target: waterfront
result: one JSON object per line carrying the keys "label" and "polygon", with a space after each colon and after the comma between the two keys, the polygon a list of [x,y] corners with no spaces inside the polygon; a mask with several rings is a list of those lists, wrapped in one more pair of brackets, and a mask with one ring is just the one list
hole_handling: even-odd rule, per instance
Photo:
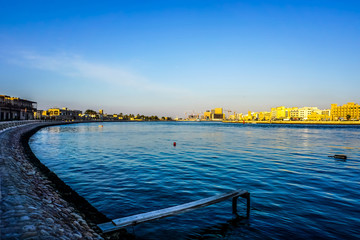
{"label": "waterfront", "polygon": [[[228,225],[231,218],[231,201],[226,202],[182,215],[140,225],[135,227],[135,233],[139,238],[152,239],[178,239],[207,237],[233,239],[245,238],[256,239],[272,238],[277,239],[298,238],[359,238],[360,213],[359,190],[360,128],[350,126],[296,126],[227,124],[221,123],[159,122],[125,123],[104,123],[101,129],[98,123],[78,124],[46,128],[34,135],[29,143],[38,158],[76,191],[111,219],[175,205],[225,192],[237,188],[248,190],[252,196],[251,220]],[[345,162],[327,158],[330,154],[346,153],[350,158]],[[244,212],[244,204],[239,203],[239,212]],[[177,146],[173,148],[173,142],[177,142]]]}
{"label": "waterfront", "polygon": [[[62,194],[65,193],[77,196],[75,192],[60,190],[61,184],[59,178],[56,184],[51,181],[57,178],[54,174],[52,176],[44,174],[44,168],[40,167],[27,144],[27,138],[39,128],[45,126],[49,126],[49,123],[43,123],[31,121],[21,121],[23,122],[0,123],[0,142],[0,194],[1,198],[0,205],[0,239],[65,239],[104,239],[96,233],[91,227],[93,223],[90,218],[86,219],[82,213],[78,211],[75,201],[70,202],[64,199]],[[91,211],[91,206],[83,201],[81,203],[83,207],[87,207],[86,212],[94,217],[99,218],[102,214],[95,211]]]}

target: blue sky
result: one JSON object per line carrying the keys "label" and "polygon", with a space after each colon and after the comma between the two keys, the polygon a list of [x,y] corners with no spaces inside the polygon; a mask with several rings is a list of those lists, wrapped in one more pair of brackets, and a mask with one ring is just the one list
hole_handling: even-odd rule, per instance
{"label": "blue sky", "polygon": [[329,109],[331,103],[360,102],[360,1],[309,0],[227,1],[185,1],[8,1],[0,0],[0,93],[38,101],[38,108],[61,107],[84,110],[90,108],[95,110],[103,109],[108,113],[133,113],[165,115],[182,117],[185,112],[198,112],[217,107],[245,113],[249,111],[267,111],[272,107],[284,105],[290,107],[316,106]]}

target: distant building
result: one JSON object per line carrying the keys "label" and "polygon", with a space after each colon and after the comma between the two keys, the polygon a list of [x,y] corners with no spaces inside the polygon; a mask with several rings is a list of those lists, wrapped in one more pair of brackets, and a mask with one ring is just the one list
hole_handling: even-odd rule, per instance
{"label": "distant building", "polygon": [[75,120],[80,118],[82,114],[82,111],[78,110],[72,110],[65,108],[52,108],[45,111],[43,111],[42,115],[43,117],[52,119],[57,120]]}
{"label": "distant building", "polygon": [[32,101],[27,100],[18,98],[19,97],[12,97],[5,95],[0,95],[0,121],[19,120],[30,120],[34,119],[34,113],[36,112],[37,108],[37,103]]}
{"label": "distant building", "polygon": [[275,120],[291,119],[291,115],[292,111],[296,110],[298,108],[287,108],[284,106],[280,106],[282,107],[271,108],[270,117],[270,119]]}
{"label": "distant building", "polygon": [[210,110],[206,110],[208,111],[204,112],[203,119],[206,120],[211,120],[211,111]]}
{"label": "distant building", "polygon": [[212,120],[218,121],[222,120],[221,121],[225,119],[225,114],[223,113],[223,109],[221,108],[216,108],[212,110],[211,111]]}
{"label": "distant building", "polygon": [[321,114],[321,110],[320,110],[316,107],[303,107],[298,109],[299,113],[299,118],[304,120],[308,120],[308,117],[311,113],[316,112],[317,114]]}
{"label": "distant building", "polygon": [[214,109],[210,110],[212,111],[206,110],[208,111],[204,112],[203,119],[206,120],[217,121],[221,121],[225,119],[225,114],[223,113],[223,109],[221,108],[216,108]]}
{"label": "distant building", "polygon": [[330,119],[330,113],[329,115],[330,111],[328,110],[321,110],[317,111],[314,111],[312,112],[308,115],[307,120],[314,121],[329,121]]}
{"label": "distant building", "polygon": [[360,118],[360,105],[353,102],[350,102],[342,106],[338,106],[337,104],[331,104],[331,120],[344,120],[348,118],[349,115],[351,121],[352,120],[359,120]]}
{"label": "distant building", "polygon": [[258,116],[258,120],[262,121],[266,121],[270,120],[270,112],[266,112],[266,111],[264,112],[259,112]]}
{"label": "distant building", "polygon": [[34,112],[34,118],[37,119],[43,119],[43,114],[44,110],[36,110],[38,111]]}

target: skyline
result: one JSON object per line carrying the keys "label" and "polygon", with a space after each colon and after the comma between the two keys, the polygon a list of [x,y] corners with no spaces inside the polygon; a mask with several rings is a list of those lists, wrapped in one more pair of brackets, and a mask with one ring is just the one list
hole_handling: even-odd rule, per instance
{"label": "skyline", "polygon": [[32,2],[5,2],[0,10],[0,70],[1,94],[20,97],[38,102],[38,108],[65,107],[82,110],[91,109],[102,109],[109,113],[136,113],[174,116],[183,116],[184,112],[203,111],[219,106],[239,112],[260,111],[278,106],[308,106],[316,103],[319,108],[326,109],[332,103],[344,104],[348,102],[358,102],[360,83],[360,4],[355,1],[246,1],[239,3],[235,1],[155,1],[109,2],[103,3],[84,1]]}

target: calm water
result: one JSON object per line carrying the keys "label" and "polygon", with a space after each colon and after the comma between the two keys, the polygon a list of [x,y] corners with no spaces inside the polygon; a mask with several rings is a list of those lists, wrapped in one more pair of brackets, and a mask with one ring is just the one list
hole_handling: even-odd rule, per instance
{"label": "calm water", "polygon": [[[30,143],[32,149],[38,158],[76,191],[107,216],[113,219],[172,206],[215,195],[239,188],[247,190],[251,193],[251,216],[249,220],[232,221],[231,200],[180,215],[127,228],[129,232],[134,232],[139,239],[340,239],[360,239],[360,127],[251,125],[215,123],[143,122],[137,123],[125,122],[123,123],[101,123],[105,127],[99,128],[99,123],[79,124],[44,128],[32,137]],[[327,157],[334,154],[348,154],[348,161],[339,161]],[[245,200],[239,199],[238,209],[240,214],[245,214]],[[173,147],[173,142],[177,142],[177,146]]]}

